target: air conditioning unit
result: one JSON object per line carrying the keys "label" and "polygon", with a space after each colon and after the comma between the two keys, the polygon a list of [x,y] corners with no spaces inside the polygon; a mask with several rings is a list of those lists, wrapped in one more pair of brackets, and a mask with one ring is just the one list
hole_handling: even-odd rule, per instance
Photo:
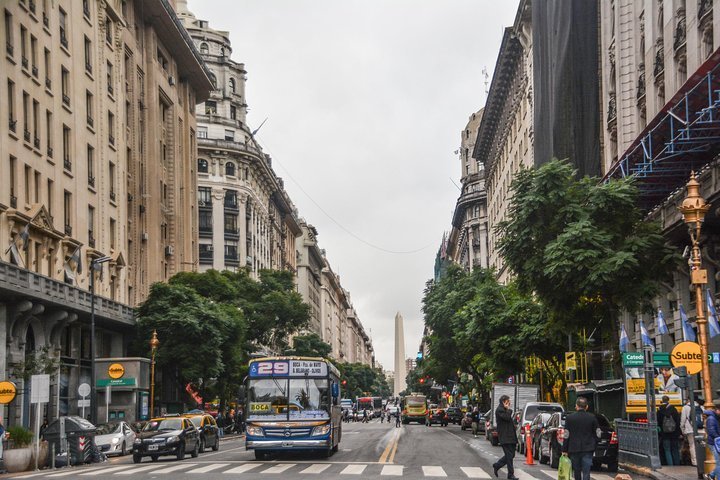
{"label": "air conditioning unit", "polygon": [[142,241],[147,241],[149,238],[149,236],[147,232],[142,232],[141,237]]}
{"label": "air conditioning unit", "polygon": [[173,86],[174,84],[175,86],[176,81],[175,77],[172,75],[171,74],[168,78],[169,85]]}
{"label": "air conditioning unit", "polygon": [[173,246],[169,245],[165,247],[165,256],[170,256],[174,255],[174,250]]}

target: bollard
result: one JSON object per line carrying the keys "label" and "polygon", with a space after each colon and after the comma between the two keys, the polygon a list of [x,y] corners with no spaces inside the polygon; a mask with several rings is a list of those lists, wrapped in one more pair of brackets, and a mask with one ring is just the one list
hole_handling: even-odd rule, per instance
{"label": "bollard", "polygon": [[525,465],[534,465],[533,458],[532,445],[532,441],[531,439],[529,425],[525,434],[525,439],[526,447],[525,445],[526,453],[526,458]]}

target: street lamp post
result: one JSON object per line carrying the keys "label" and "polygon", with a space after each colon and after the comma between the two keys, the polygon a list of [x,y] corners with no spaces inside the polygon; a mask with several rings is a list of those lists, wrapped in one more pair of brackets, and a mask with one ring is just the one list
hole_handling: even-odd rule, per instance
{"label": "street lamp post", "polygon": [[90,350],[91,358],[91,407],[90,411],[91,419],[91,423],[97,424],[97,396],[96,383],[95,364],[96,360],[95,339],[95,271],[102,268],[102,264],[111,260],[110,256],[105,256],[91,260],[89,269],[90,277],[91,314]]}
{"label": "street lamp post", "polygon": [[150,417],[152,418],[154,415],[154,397],[155,375],[154,377],[155,369],[155,359],[156,351],[160,343],[158,339],[156,330],[154,330],[152,338],[150,342],[151,350],[151,373],[150,396]]}

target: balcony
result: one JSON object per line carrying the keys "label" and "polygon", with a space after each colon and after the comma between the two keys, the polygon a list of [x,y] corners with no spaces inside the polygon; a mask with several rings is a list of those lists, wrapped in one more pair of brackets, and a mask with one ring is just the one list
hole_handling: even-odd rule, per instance
{"label": "balcony", "polygon": [[213,232],[212,231],[212,226],[200,226],[199,229],[199,236],[202,237],[206,238],[208,237],[212,237]]}
{"label": "balcony", "polygon": [[88,186],[93,187],[94,189],[95,185],[95,177],[93,176],[88,176]]}
{"label": "balcony", "polygon": [[11,43],[7,42],[6,45],[6,54],[12,57],[14,53],[14,47]]}
{"label": "balcony", "polygon": [[9,128],[12,132],[16,132],[17,122],[17,120],[10,119],[9,122]]}
{"label": "balcony", "polygon": [[52,84],[51,78],[47,77],[45,79],[45,85],[48,90],[51,90]]}
{"label": "balcony", "polygon": [[234,210],[238,210],[239,208],[237,200],[237,198],[235,197],[231,199],[225,198],[224,203],[224,207],[225,209]]}
{"label": "balcony", "polygon": [[23,56],[21,58],[21,64],[23,69],[28,69],[29,65],[29,61],[27,57]]}
{"label": "balcony", "polygon": [[69,107],[70,105],[70,98],[67,94],[63,93],[62,96],[62,100],[63,104]]}
{"label": "balcony", "polygon": [[235,228],[226,226],[224,230],[225,237],[227,238],[238,239],[239,235],[239,230],[236,226]]}
{"label": "balcony", "polygon": [[212,264],[213,256],[213,250],[211,249],[201,249],[199,252],[199,257],[201,262],[208,261]]}
{"label": "balcony", "polygon": [[67,236],[72,236],[72,226],[69,224],[65,224],[64,227],[64,231]]}
{"label": "balcony", "polygon": [[26,128],[24,130],[24,140],[29,143],[30,143],[31,135],[30,131]]}
{"label": "balcony", "polygon": [[65,157],[63,163],[64,169],[68,171],[71,171],[72,169],[72,163],[69,158],[70,157]]}

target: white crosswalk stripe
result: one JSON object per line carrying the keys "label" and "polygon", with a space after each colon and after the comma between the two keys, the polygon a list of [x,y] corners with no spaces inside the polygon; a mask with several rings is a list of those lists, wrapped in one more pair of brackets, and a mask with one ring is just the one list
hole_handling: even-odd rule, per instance
{"label": "white crosswalk stripe", "polygon": [[344,474],[349,474],[358,475],[362,474],[365,469],[368,466],[363,464],[358,464],[356,465],[348,465],[344,470],[339,473]]}
{"label": "white crosswalk stripe", "polygon": [[[192,463],[190,464],[180,464],[154,471],[152,474],[164,474],[169,473],[180,470],[193,467],[197,465],[198,464]],[[102,472],[105,473],[107,472]]]}
{"label": "white crosswalk stripe", "polygon": [[94,469],[78,474],[84,476],[90,476],[95,475],[100,472],[104,474],[108,473],[115,472],[132,468],[132,465],[124,465],[103,469]]}
{"label": "white crosswalk stripe", "polygon": [[115,475],[132,475],[139,472],[155,469],[156,469],[162,466],[157,464],[155,465],[151,465],[140,467],[134,468],[130,470],[125,470],[115,473]]}
{"label": "white crosswalk stripe", "polygon": [[380,475],[398,476],[402,476],[403,474],[403,466],[401,465],[384,465]]}
{"label": "white crosswalk stripe", "polygon": [[213,464],[191,470],[186,473],[205,473],[224,467],[230,465],[225,463],[220,463],[218,464]]}
{"label": "white crosswalk stripe", "polygon": [[422,466],[424,476],[447,477],[447,475],[444,470],[441,466]]}
{"label": "white crosswalk stripe", "polygon": [[491,478],[489,473],[485,472],[482,468],[478,467],[459,467],[467,476],[469,478],[489,479]]}
{"label": "white crosswalk stripe", "polygon": [[273,474],[282,473],[291,468],[295,466],[297,464],[281,464],[268,468],[268,469],[261,472],[259,473],[266,474]]}
{"label": "white crosswalk stripe", "polygon": [[306,468],[299,473],[308,474],[314,474],[321,473],[331,466],[329,465],[331,464],[314,464]]}
{"label": "white crosswalk stripe", "polygon": [[254,469],[263,465],[264,464],[256,464],[248,463],[250,464],[245,464],[228,470],[223,472],[223,473],[227,474],[244,473]]}

